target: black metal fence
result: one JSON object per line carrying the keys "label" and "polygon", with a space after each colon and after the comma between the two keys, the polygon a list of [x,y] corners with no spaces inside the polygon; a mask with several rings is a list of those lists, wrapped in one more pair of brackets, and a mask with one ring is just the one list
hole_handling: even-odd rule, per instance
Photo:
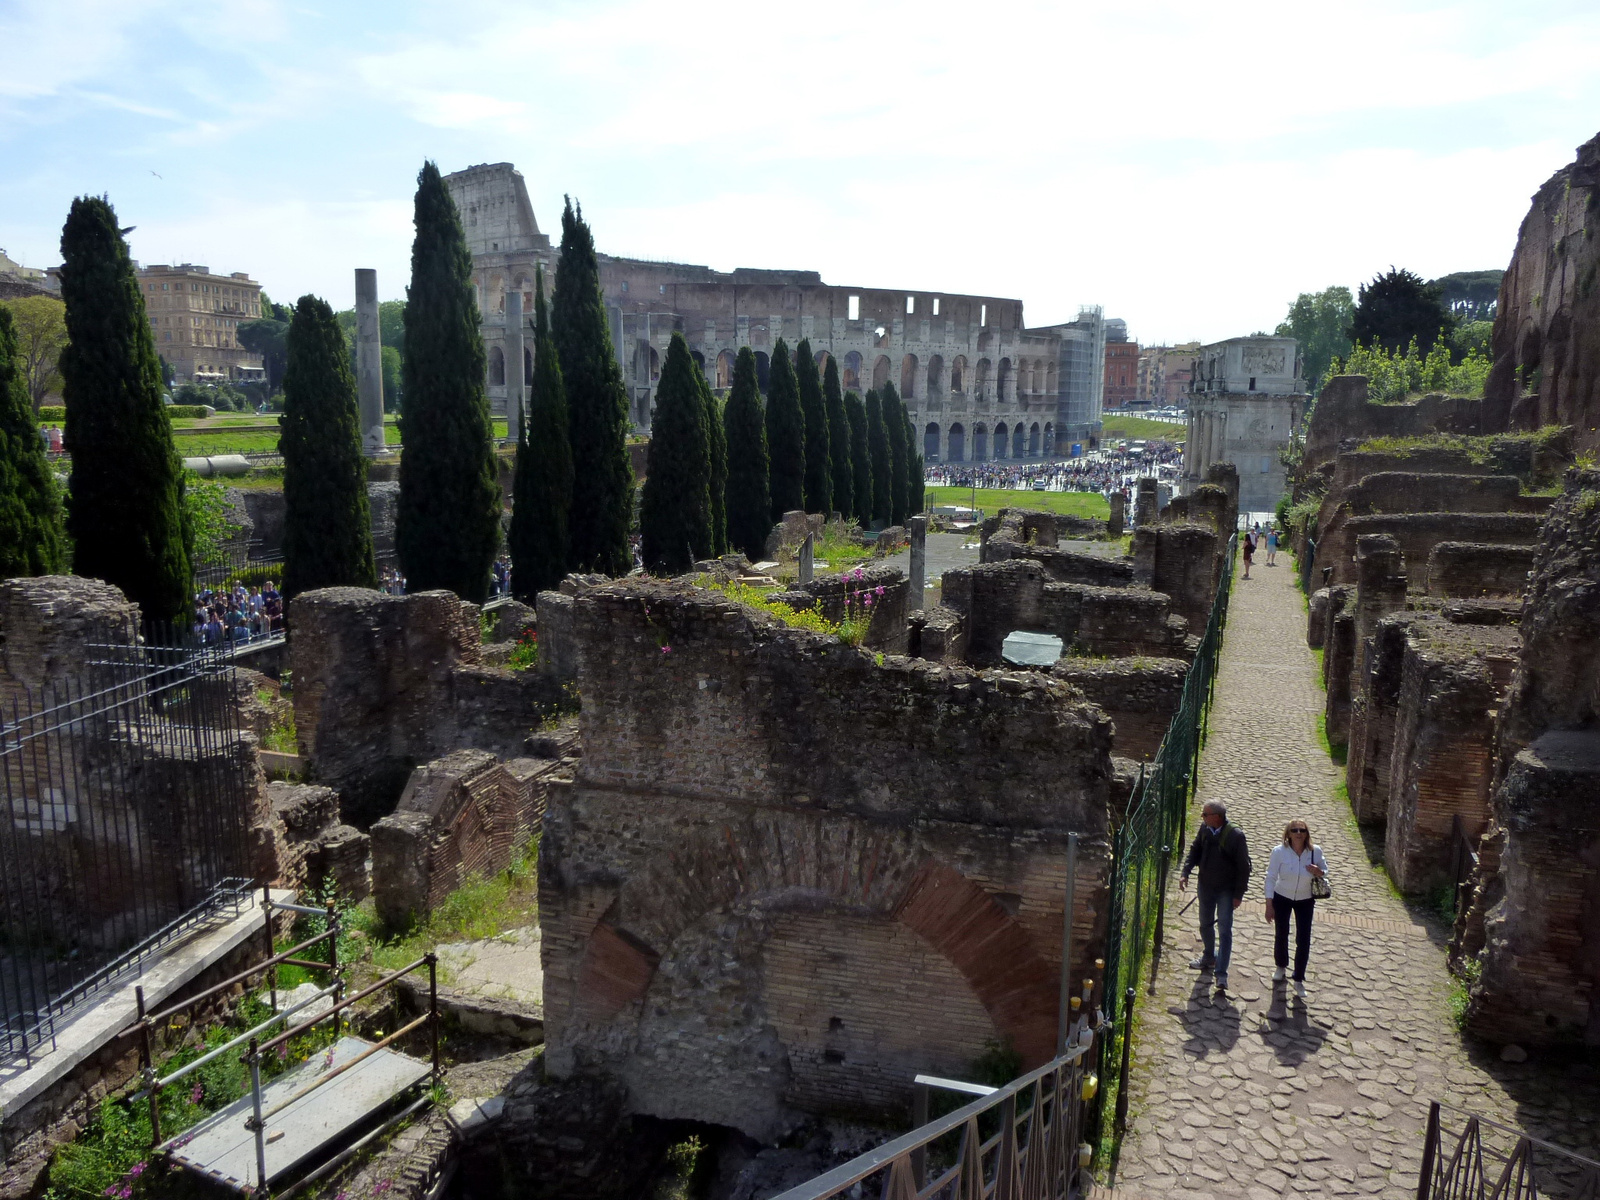
{"label": "black metal fence", "polygon": [[227,647],[184,645],[167,630],[135,643],[90,643],[81,658],[35,689],[13,681],[0,684],[0,1008],[0,1064],[30,1055],[54,1038],[55,1024],[69,1010],[197,924],[247,902],[251,871],[248,830],[255,768],[248,741],[238,732],[234,676]]}
{"label": "black metal fence", "polygon": [[1434,1102],[1430,1106],[1416,1200],[1593,1200],[1600,1195],[1600,1163],[1489,1120]]}
{"label": "black metal fence", "polygon": [[1144,765],[1124,819],[1114,834],[1106,947],[1105,1008],[1113,1033],[1099,1043],[1101,1078],[1116,1079],[1114,1133],[1119,1137],[1126,1120],[1133,1008],[1141,975],[1150,956],[1148,987],[1153,991],[1159,960],[1167,878],[1173,858],[1182,851],[1185,815],[1195,786],[1226,621],[1238,541],[1235,533],[1228,542],[1221,576],[1203,636],[1185,682],[1181,700],[1152,762]]}

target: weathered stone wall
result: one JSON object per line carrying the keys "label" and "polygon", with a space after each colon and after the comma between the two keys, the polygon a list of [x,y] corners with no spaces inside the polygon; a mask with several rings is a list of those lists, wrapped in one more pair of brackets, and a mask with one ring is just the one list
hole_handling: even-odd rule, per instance
{"label": "weathered stone wall", "polygon": [[1350,583],[1356,580],[1354,557],[1357,539],[1364,534],[1387,534],[1395,538],[1408,562],[1427,563],[1433,547],[1443,541],[1462,541],[1530,545],[1538,541],[1543,515],[1529,512],[1481,513],[1429,512],[1352,516],[1336,521],[1318,540],[1314,568],[1319,573],[1324,567],[1333,566],[1332,583]]}
{"label": "weathered stone wall", "polygon": [[90,643],[133,645],[139,637],[139,608],[109,583],[76,576],[43,576],[0,580],[0,702],[25,704],[25,691],[36,699],[47,689],[70,687],[74,693],[89,686],[86,645]]}
{"label": "weathered stone wall", "polygon": [[1087,659],[1069,655],[1058,662],[1051,672],[1076,686],[1088,700],[1101,708],[1114,722],[1113,748],[1117,756],[1137,761],[1152,760],[1179,705],[1190,664],[1184,659],[1158,658]]}
{"label": "weathered stone wall", "polygon": [[1361,824],[1380,824],[1388,820],[1390,768],[1406,652],[1408,628],[1413,616],[1398,611],[1380,619],[1365,650],[1365,670],[1353,683],[1346,774],[1347,790],[1354,816]]}
{"label": "weathered stone wall", "polygon": [[1178,523],[1160,525],[1156,530],[1150,587],[1157,593],[1171,597],[1173,612],[1186,620],[1189,632],[1196,636],[1203,633],[1210,614],[1226,553],[1226,539],[1218,537],[1208,525]]}
{"label": "weathered stone wall", "polygon": [[847,573],[819,576],[788,591],[771,594],[771,599],[789,604],[798,609],[816,608],[830,622],[841,622],[848,616],[867,616],[868,626],[862,644],[870,649],[896,653],[907,653],[907,612],[909,581],[896,567],[879,565],[860,568]]}
{"label": "weathered stone wall", "polygon": [[314,780],[340,791],[346,821],[363,826],[391,811],[414,766],[457,749],[482,749],[506,757],[522,755],[528,734],[563,701],[559,678],[542,671],[511,672],[481,665],[478,608],[443,590],[396,596],[355,588],[330,588],[300,594],[290,604],[296,728]]}
{"label": "weathered stone wall", "polygon": [[1066,832],[1083,834],[1075,925],[1083,965],[1100,943],[1107,857],[1110,721],[1064,684],[1037,673],[980,672],[873,654],[777,622],[684,582],[628,581],[577,598],[585,753],[573,784],[553,790],[541,847],[540,880],[548,1072],[557,1078],[588,1071],[624,1079],[635,1111],[725,1124],[769,1138],[804,1112],[902,1114],[915,1070],[962,1070],[990,1038],[1010,1040],[1028,1063],[1053,1053]]}
{"label": "weathered stone wall", "polygon": [[958,665],[966,661],[966,637],[965,622],[959,613],[942,605],[911,612],[908,618],[908,643],[907,652],[910,656],[950,665]]}
{"label": "weathered stone wall", "polygon": [[314,893],[330,878],[339,896],[355,903],[365,899],[371,890],[366,861],[370,850],[369,836],[340,821],[338,793],[327,787],[275,781],[266,786],[275,821],[282,827],[284,847],[281,857],[278,883],[304,893]]}
{"label": "weathered stone wall", "polygon": [[1430,552],[1427,568],[1427,591],[1430,596],[1449,598],[1472,598],[1498,596],[1521,597],[1534,563],[1535,549],[1529,546],[1451,541],[1437,543]]}
{"label": "weathered stone wall", "polygon": [[1425,395],[1406,403],[1370,403],[1366,376],[1352,375],[1331,378],[1320,392],[1307,425],[1303,460],[1308,470],[1333,459],[1346,439],[1362,441],[1378,437],[1416,437],[1438,432],[1473,434],[1482,433],[1482,401],[1434,394]]}
{"label": "weathered stone wall", "polygon": [[1355,636],[1354,587],[1344,586],[1329,589],[1328,622],[1324,636],[1325,734],[1332,745],[1344,745],[1349,741],[1352,698],[1352,674],[1358,647]]}

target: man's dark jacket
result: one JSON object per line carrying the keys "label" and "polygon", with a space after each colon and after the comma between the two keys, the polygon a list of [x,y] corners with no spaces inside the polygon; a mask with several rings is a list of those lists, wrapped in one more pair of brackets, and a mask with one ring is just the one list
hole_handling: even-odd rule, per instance
{"label": "man's dark jacket", "polygon": [[1207,890],[1228,892],[1236,898],[1245,896],[1251,871],[1251,862],[1244,833],[1230,824],[1225,823],[1220,829],[1214,832],[1204,824],[1194,837],[1183,871],[1185,879],[1198,866],[1199,885]]}

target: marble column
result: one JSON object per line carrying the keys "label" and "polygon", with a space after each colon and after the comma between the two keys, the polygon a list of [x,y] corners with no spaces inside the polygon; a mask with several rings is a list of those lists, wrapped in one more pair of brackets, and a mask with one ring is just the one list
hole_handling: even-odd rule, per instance
{"label": "marble column", "polygon": [[356,364],[359,416],[363,450],[366,456],[373,457],[384,453],[386,449],[383,416],[382,355],[375,269],[355,269],[356,315]]}
{"label": "marble column", "polygon": [[910,533],[910,556],[908,610],[914,611],[923,609],[926,578],[926,538],[928,519],[927,515],[918,515],[910,518],[908,522]]}
{"label": "marble column", "polygon": [[508,435],[514,445],[520,444],[525,410],[524,347],[524,326],[521,290],[514,284],[507,292],[506,301],[504,348]]}

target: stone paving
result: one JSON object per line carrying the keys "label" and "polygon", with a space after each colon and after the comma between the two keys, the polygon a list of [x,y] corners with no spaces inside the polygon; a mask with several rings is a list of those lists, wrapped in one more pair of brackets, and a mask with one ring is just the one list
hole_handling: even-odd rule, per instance
{"label": "stone paving", "polygon": [[[1318,744],[1316,727],[1323,700],[1314,659],[1304,640],[1305,611],[1289,564],[1269,569],[1262,562],[1249,581],[1236,579],[1197,803],[1216,797],[1248,835],[1255,867],[1248,898],[1236,914],[1230,995],[1217,997],[1187,964],[1199,947],[1195,909],[1177,915],[1191,893],[1179,893],[1173,870],[1165,948],[1155,996],[1141,996],[1129,1124],[1114,1182],[1119,1198],[1166,1197],[1377,1196],[1392,1200],[1415,1196],[1428,1101],[1438,1099],[1595,1158],[1600,1119],[1600,1072],[1583,1053],[1534,1055],[1527,1063],[1503,1062],[1498,1048],[1464,1041],[1450,1017],[1443,920],[1401,901],[1370,861],[1337,788],[1341,773]],[[1304,1002],[1272,983],[1272,927],[1265,922],[1261,883],[1268,855],[1289,818],[1305,818],[1329,862],[1333,899],[1318,903]]]}

